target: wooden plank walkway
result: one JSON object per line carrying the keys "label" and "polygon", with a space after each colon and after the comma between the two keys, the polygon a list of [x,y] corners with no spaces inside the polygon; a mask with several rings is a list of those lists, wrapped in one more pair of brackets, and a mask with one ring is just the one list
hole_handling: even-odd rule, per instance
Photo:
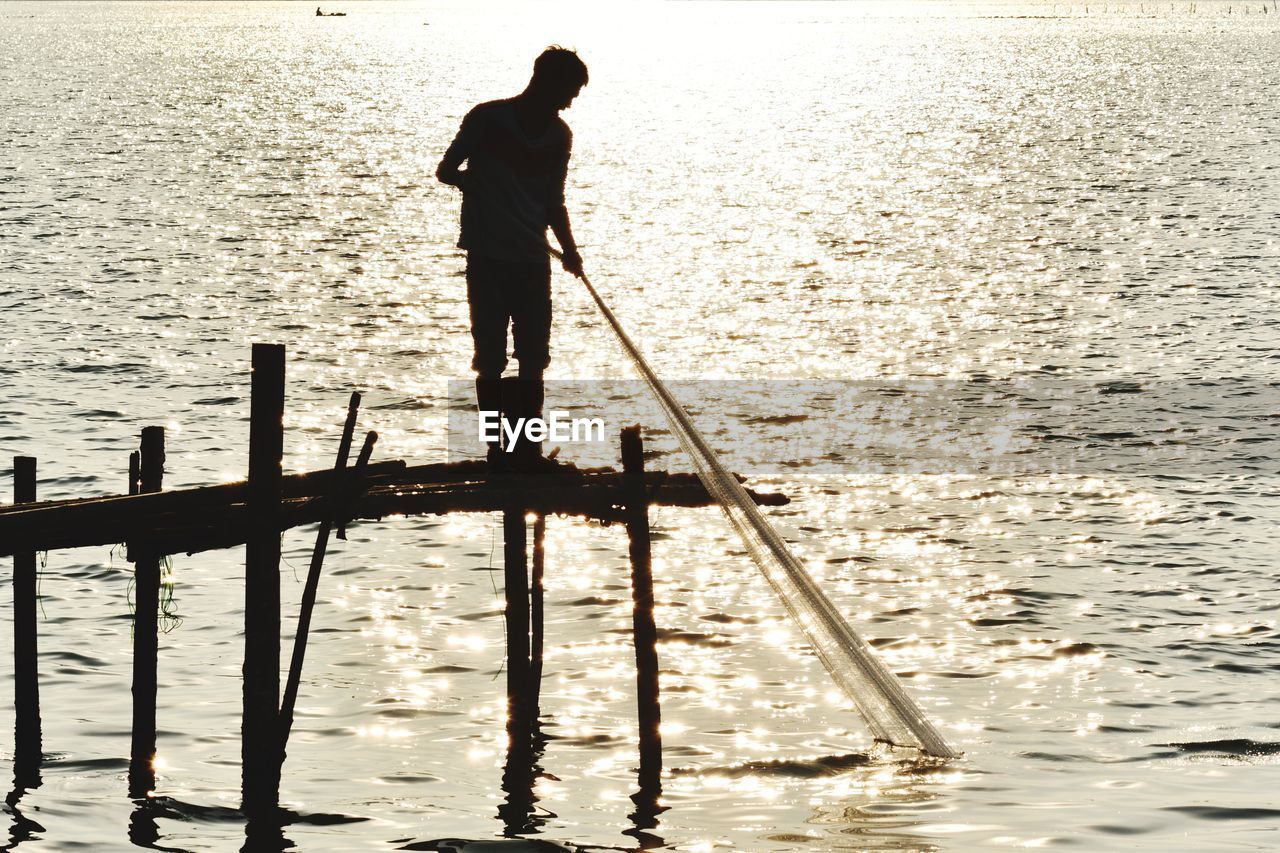
{"label": "wooden plank walkway", "polygon": [[[608,522],[624,521],[625,491],[624,474],[611,468],[579,469],[567,463],[540,473],[490,473],[482,460],[409,466],[400,460],[369,464],[362,479],[347,497],[331,495],[335,476],[331,469],[284,476],[280,520],[280,531],[323,521],[335,515],[334,500],[346,503],[345,520],[376,520],[394,516],[434,515],[455,512],[501,512],[515,503],[534,513],[580,516]],[[0,506],[0,558],[31,551],[47,551],[145,541],[151,554],[193,553],[245,544],[249,532],[248,482],[159,492]],[[651,504],[689,507],[710,506],[714,501],[694,474],[650,472],[644,474]],[[760,505],[782,505],[789,501],[783,494],[751,492]]]}

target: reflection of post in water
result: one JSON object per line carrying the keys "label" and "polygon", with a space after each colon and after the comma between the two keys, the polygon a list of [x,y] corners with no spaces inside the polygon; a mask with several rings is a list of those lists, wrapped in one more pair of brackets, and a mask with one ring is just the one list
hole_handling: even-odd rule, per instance
{"label": "reflection of post in water", "polygon": [[149,849],[177,853],[181,848],[163,846],[158,843],[161,838],[157,818],[162,817],[181,820],[186,818],[167,806],[165,798],[150,797],[138,800],[129,820],[128,837],[132,845]]}
{"label": "reflection of post in water", "polygon": [[23,815],[19,808],[20,800],[27,790],[32,790],[40,787],[42,780],[38,765],[34,768],[26,768],[20,772],[15,766],[15,789],[10,792],[5,801],[9,808],[11,819],[9,831],[9,843],[0,849],[10,850],[31,839],[38,833],[43,833],[47,830],[39,823]]}
{"label": "reflection of post in water", "polygon": [[666,807],[661,804],[662,787],[658,777],[655,773],[651,779],[647,779],[642,767],[639,777],[639,790],[630,797],[636,807],[629,817],[633,826],[622,833],[635,838],[640,849],[645,850],[663,847],[667,844],[662,837],[649,831],[658,827],[658,815],[665,811]]}
{"label": "reflection of post in water", "polygon": [[660,695],[650,536],[647,513],[648,495],[644,479],[643,442],[638,425],[623,429],[621,439],[626,501],[625,513],[632,577],[633,611],[633,633],[637,670],[637,690],[639,737],[638,792],[631,797],[637,808],[631,816],[634,828],[627,833],[637,838],[643,849],[662,845],[662,839],[645,831],[657,827],[657,815],[664,810],[660,805],[662,758]]}
{"label": "reflection of post in water", "polygon": [[245,833],[246,839],[241,849],[242,853],[274,853],[295,848],[294,843],[283,835],[282,815],[277,813],[272,814],[251,812],[248,816]]}
{"label": "reflection of post in water", "polygon": [[547,739],[541,733],[537,715],[520,719],[517,725],[508,725],[509,743],[501,784],[506,797],[498,809],[498,817],[504,823],[504,836],[513,837],[536,832],[546,823],[546,818],[556,816],[548,813],[544,816],[536,814],[535,806],[538,801],[534,791],[538,779],[543,772],[540,763]]}
{"label": "reflection of post in water", "polygon": [[139,847],[155,849],[160,836],[153,799],[140,799],[130,816],[128,830],[128,837],[131,844]]}

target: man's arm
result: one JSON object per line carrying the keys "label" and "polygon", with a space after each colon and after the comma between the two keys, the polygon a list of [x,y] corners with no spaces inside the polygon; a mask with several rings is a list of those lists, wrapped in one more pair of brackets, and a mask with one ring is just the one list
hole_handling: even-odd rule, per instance
{"label": "man's arm", "polygon": [[551,212],[549,225],[560,245],[563,254],[562,261],[564,269],[579,278],[584,278],[583,263],[572,234],[568,213],[566,208],[563,204]]}
{"label": "man's arm", "polygon": [[551,195],[549,206],[549,225],[561,248],[563,255],[562,262],[564,269],[579,278],[584,278],[583,263],[573,236],[568,212],[565,201],[565,185],[567,178],[567,171],[572,145],[572,135],[566,126],[567,139],[564,152],[553,170],[551,185]]}
{"label": "man's arm", "polygon": [[474,110],[465,116],[455,138],[446,151],[436,170],[436,177],[440,182],[465,190],[467,174],[459,168],[468,158],[472,151],[476,134],[474,114]]}
{"label": "man's arm", "polygon": [[496,158],[505,164],[516,174],[535,174],[556,168],[555,154],[532,150],[512,133],[486,119],[478,106],[465,116],[457,136],[446,151],[436,171],[436,178],[443,183],[467,190],[468,173],[459,167],[474,154],[481,153]]}

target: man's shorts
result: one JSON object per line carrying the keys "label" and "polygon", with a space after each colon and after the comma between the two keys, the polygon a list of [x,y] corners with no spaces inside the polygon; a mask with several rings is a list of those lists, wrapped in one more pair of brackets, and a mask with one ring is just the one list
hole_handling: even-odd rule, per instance
{"label": "man's shorts", "polygon": [[480,378],[498,378],[507,366],[507,326],[511,324],[514,356],[524,374],[540,374],[548,366],[551,319],[550,279],[551,273],[549,258],[536,262],[510,262],[468,253],[466,274],[474,352],[472,367]]}

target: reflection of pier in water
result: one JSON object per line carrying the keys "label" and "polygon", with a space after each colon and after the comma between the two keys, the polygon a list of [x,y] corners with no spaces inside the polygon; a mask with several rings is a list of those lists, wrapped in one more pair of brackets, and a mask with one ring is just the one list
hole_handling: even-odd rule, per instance
{"label": "reflection of pier in water", "polygon": [[[507,797],[498,814],[509,837],[538,831],[534,792],[546,739],[539,729],[539,690],[542,676],[544,539],[546,514],[574,515],[626,526],[631,564],[639,731],[639,771],[632,833],[644,848],[660,842],[647,831],[657,826],[662,771],[658,669],[648,518],[648,505],[710,506],[714,501],[695,475],[645,471],[639,426],[621,432],[622,471],[551,464],[536,473],[490,473],[483,461],[408,466],[403,461],[371,462],[376,433],[368,433],[354,466],[348,467],[360,397],[354,393],[333,470],[282,475],[285,362],[283,345],[254,345],[248,478],[245,482],[162,492],[165,454],[163,427],[143,429],[140,450],[131,455],[127,495],[37,502],[35,458],[14,458],[14,504],[0,507],[0,555],[14,558],[15,780],[7,801],[14,815],[11,844],[44,830],[17,809],[25,791],[41,785],[42,742],[38,685],[36,552],[128,543],[128,559],[135,564],[133,711],[128,793],[137,803],[129,834],[134,843],[157,846],[156,817],[202,809],[154,795],[159,612],[164,557],[245,545],[246,551],[242,740],[242,805],[249,848],[282,848],[282,825],[309,819],[279,808],[280,777],[302,671],[310,622],[329,536],[354,520],[458,512],[502,512],[503,519],[509,751],[501,783]],[[308,524],[320,525],[302,600],[297,634],[282,698],[280,671],[280,559],[282,531]],[[750,493],[758,503],[785,504],[783,495]],[[529,560],[529,517],[533,518],[532,565]]]}

